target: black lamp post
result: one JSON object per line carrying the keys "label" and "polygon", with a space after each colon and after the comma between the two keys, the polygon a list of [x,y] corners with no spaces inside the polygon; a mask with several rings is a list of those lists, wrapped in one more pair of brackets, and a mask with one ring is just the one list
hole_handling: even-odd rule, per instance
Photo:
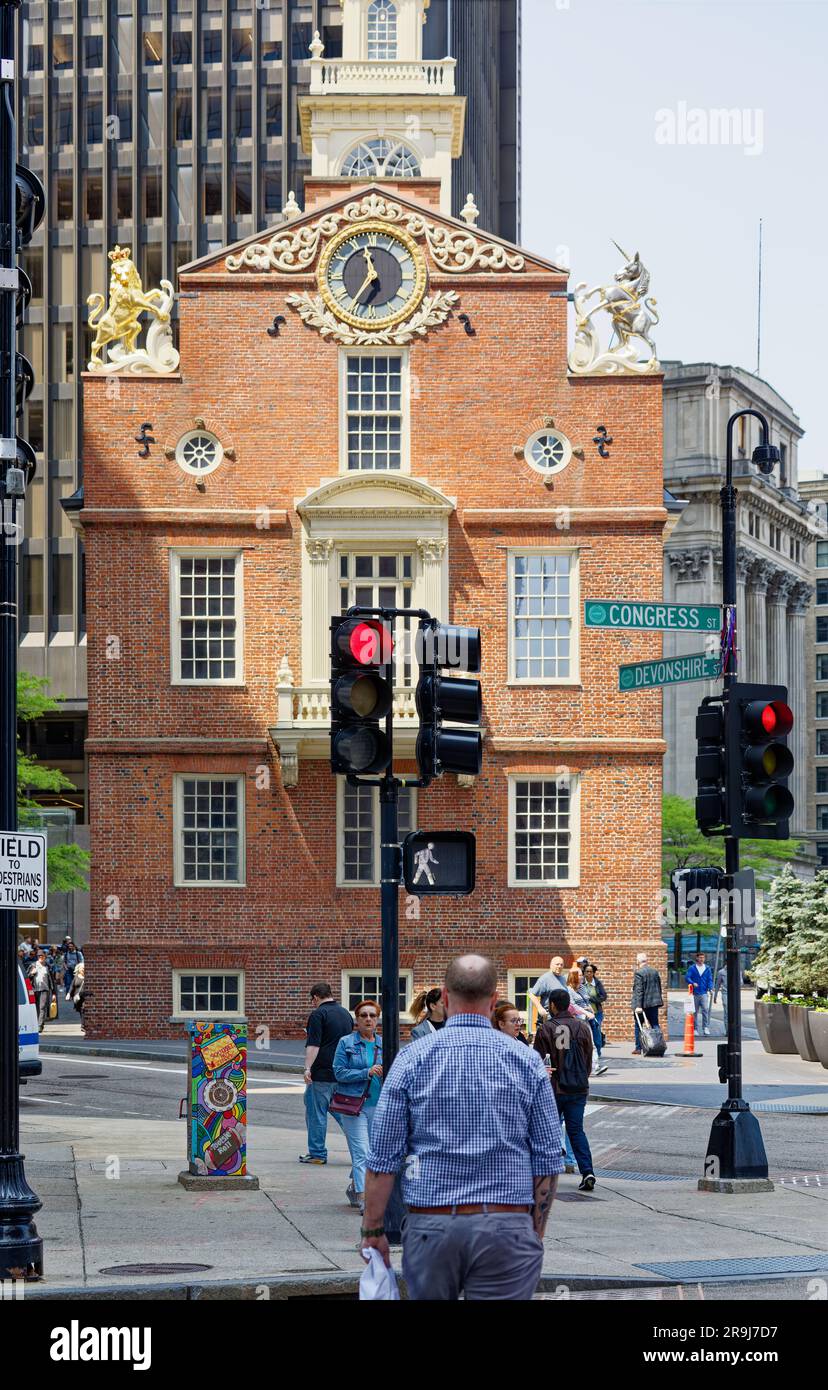
{"label": "black lamp post", "polygon": [[[720,1182],[749,1182],[752,1187],[769,1186],[767,1159],[759,1123],[742,1094],[741,983],[738,925],[731,909],[727,926],[726,959],[728,1001],[727,1059],[726,1064],[728,1095],[712,1125],[705,1163],[705,1176],[700,1185],[710,1186]],[[723,602],[725,627],[733,632],[732,648],[728,653],[723,679],[725,705],[737,678],[737,649],[736,611],[737,593],[736,562],[736,490],[733,485],[733,432],[736,420],[751,415],[760,422],[763,441],[753,451],[752,460],[764,474],[770,474],[780,457],[778,448],[768,442],[769,426],[765,416],[755,409],[743,409],[729,417],[727,429],[726,480],[720,494],[722,512]],[[739,871],[739,839],[731,835],[725,835],[725,869],[728,888],[735,888],[734,877]]]}
{"label": "black lamp post", "polygon": [[[18,238],[27,239],[26,196],[33,186],[26,170],[22,189],[16,163],[16,134],[14,116],[14,15],[20,0],[0,0],[0,55],[2,62],[0,93],[0,491],[5,518],[14,530],[17,514],[17,500],[24,488],[25,473],[35,462],[30,446],[16,436],[17,396],[16,318],[22,282],[16,265]],[[42,1204],[25,1179],[23,1156],[19,1151],[19,1106],[17,910],[0,909],[0,1281],[39,1277],[43,1270],[43,1247],[32,1217]],[[0,804],[0,831],[15,831],[17,824],[16,778],[17,548],[6,534],[0,538]]]}

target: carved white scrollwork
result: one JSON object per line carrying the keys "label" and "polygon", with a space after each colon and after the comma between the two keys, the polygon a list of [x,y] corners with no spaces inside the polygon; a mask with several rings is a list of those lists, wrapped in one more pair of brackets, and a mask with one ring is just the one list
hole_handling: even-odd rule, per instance
{"label": "carved white scrollwork", "polygon": [[347,346],[378,345],[386,344],[405,345],[418,336],[425,336],[428,330],[445,322],[458,300],[457,291],[448,291],[425,296],[416,312],[408,319],[388,329],[369,331],[357,329],[339,320],[325,304],[321,296],[305,292],[286,295],[286,303],[296,310],[304,323],[320,332],[323,337]]}
{"label": "carved white scrollwork", "polygon": [[474,269],[507,272],[519,272],[525,269],[525,257],[507,247],[463,231],[433,224],[417,213],[373,192],[345,205],[343,209],[326,214],[316,221],[288,231],[280,230],[267,241],[250,245],[238,254],[229,254],[224,262],[228,271],[250,270],[301,273],[309,268],[317,256],[321,239],[332,236],[342,224],[355,223],[370,218],[378,218],[390,223],[399,223],[414,237],[425,238],[436,265],[447,273],[462,273]]}

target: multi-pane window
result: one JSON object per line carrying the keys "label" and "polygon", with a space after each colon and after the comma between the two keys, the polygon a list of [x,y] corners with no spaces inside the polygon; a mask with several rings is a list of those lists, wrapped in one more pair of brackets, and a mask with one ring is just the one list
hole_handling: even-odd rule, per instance
{"label": "multi-pane window", "polygon": [[816,830],[823,832],[828,831],[828,805],[818,805],[816,809],[817,813],[817,821]]}
{"label": "multi-pane window", "polygon": [[347,469],[352,470],[398,470],[402,468],[404,411],[403,392],[403,359],[401,355],[367,354],[349,354],[347,358],[346,403]]}
{"label": "multi-pane window", "polygon": [[816,659],[816,681],[828,681],[828,654],[817,654]]}
{"label": "multi-pane window", "polygon": [[818,540],[816,543],[816,568],[828,568],[828,540]]}
{"label": "multi-pane window", "polygon": [[176,882],[182,885],[197,884],[240,884],[243,879],[241,868],[243,860],[243,808],[244,778],[235,776],[191,776],[183,774],[175,778]]}
{"label": "multi-pane window", "polygon": [[828,842],[816,842],[815,846],[818,862],[821,868],[828,868]]}
{"label": "multi-pane window", "polygon": [[817,643],[824,643],[828,642],[828,616],[817,616],[816,621],[816,639]]}
{"label": "multi-pane window", "polygon": [[241,559],[237,554],[220,553],[209,555],[174,555],[172,561],[173,591],[176,615],[173,655],[173,678],[182,682],[235,682],[241,678],[240,620],[241,616]]}
{"label": "multi-pane window", "polygon": [[[339,783],[341,830],[337,840],[340,847],[339,884],[374,886],[379,883],[380,861],[380,823],[378,793],[377,787],[364,784],[353,788],[342,779]],[[400,840],[415,828],[416,803],[414,789],[401,787],[399,795],[398,820]]]}
{"label": "multi-pane window", "polygon": [[512,555],[510,593],[511,610],[512,680],[551,681],[570,680],[575,674],[573,643],[573,556],[567,552],[529,552]]}
{"label": "multi-pane window", "polygon": [[242,994],[243,972],[201,973],[181,971],[175,973],[174,1012],[178,1015],[221,1018],[240,1014],[242,1010]]}
{"label": "multi-pane window", "polygon": [[817,579],[816,584],[816,604],[821,605],[828,604],[828,579]]}
{"label": "multi-pane window", "polygon": [[572,881],[575,872],[573,839],[575,814],[574,805],[577,789],[575,778],[512,778],[510,782],[510,881],[513,886],[556,884]]}
{"label": "multi-pane window", "polygon": [[816,717],[819,719],[828,719],[828,692],[818,692],[816,696]]}
{"label": "multi-pane window", "polygon": [[816,790],[817,794],[823,794],[828,795],[828,767],[822,767],[816,768]]}
{"label": "multi-pane window", "polygon": [[[339,553],[339,612],[344,613],[352,604],[366,607],[413,608],[413,554],[404,552],[384,553]],[[412,683],[411,618],[401,618],[397,620],[395,635],[395,675],[398,685],[408,686]]]}
{"label": "multi-pane window", "polygon": [[421,172],[420,163],[415,153],[406,145],[383,138],[378,138],[362,142],[346,156],[342,166],[342,175],[346,177],[419,177]]}
{"label": "multi-pane window", "polygon": [[[343,1003],[352,1013],[362,999],[373,999],[381,1006],[382,979],[379,971],[369,972],[349,972],[343,975]],[[405,1014],[413,992],[410,971],[399,974],[399,1009],[401,1014]]]}
{"label": "multi-pane window", "polygon": [[535,969],[528,971],[508,971],[508,997],[515,1005],[518,1011],[525,1016],[528,1008],[528,994],[533,985],[548,968],[548,961],[541,964]]}
{"label": "multi-pane window", "polygon": [[828,730],[818,730],[816,734],[816,750],[817,756],[828,756]]}
{"label": "multi-pane window", "polygon": [[368,13],[368,60],[395,60],[397,56],[397,12],[392,0],[372,0]]}

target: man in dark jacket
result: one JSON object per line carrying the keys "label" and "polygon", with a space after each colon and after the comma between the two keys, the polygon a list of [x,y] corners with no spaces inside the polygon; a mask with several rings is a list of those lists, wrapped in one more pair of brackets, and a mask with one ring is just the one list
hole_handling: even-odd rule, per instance
{"label": "man in dark jacket", "polygon": [[[335,1088],[333,1058],[339,1038],[351,1034],[354,1026],[350,1012],[335,1001],[329,983],[322,981],[312,985],[310,993],[312,1011],[309,1017],[306,1032],[305,1065],[304,1078],[306,1084],[305,1101],[308,1142],[308,1152],[298,1159],[302,1163],[322,1166],[327,1163],[326,1132],[330,1102]],[[331,1111],[337,1121],[341,1125],[340,1116]]]}
{"label": "man in dark jacket", "polygon": [[549,996],[549,1016],[541,1025],[534,1038],[534,1048],[543,1058],[550,1057],[548,1068],[560,1119],[565,1125],[581,1176],[580,1191],[591,1192],[595,1185],[592,1157],[583,1122],[588,1095],[593,1052],[592,1032],[588,1023],[570,1012],[571,1001],[569,990],[552,990]]}
{"label": "man in dark jacket", "polygon": [[641,1036],[635,1010],[641,1008],[651,1026],[657,1026],[659,1009],[663,1004],[663,997],[660,973],[649,965],[647,954],[641,951],[636,958],[637,967],[634,975],[632,995],[632,1008],[634,1013],[635,1031],[635,1047],[632,1055],[641,1055]]}

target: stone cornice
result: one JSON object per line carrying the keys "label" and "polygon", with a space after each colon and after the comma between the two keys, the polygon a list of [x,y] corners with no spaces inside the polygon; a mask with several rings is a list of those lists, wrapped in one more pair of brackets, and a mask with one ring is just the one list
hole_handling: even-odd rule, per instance
{"label": "stone cornice", "polygon": [[582,753],[648,753],[663,755],[668,745],[662,738],[636,737],[509,737],[500,737],[493,735],[488,745],[494,752],[540,752],[557,753],[561,752]]}
{"label": "stone cornice", "polygon": [[269,743],[266,737],[257,738],[185,737],[139,737],[119,736],[115,737],[93,737],[87,739],[84,746],[86,753],[93,755],[103,754],[132,755],[182,753],[198,756],[229,754],[268,754]]}
{"label": "stone cornice", "polygon": [[81,528],[99,525],[126,525],[133,526],[138,522],[148,525],[215,527],[250,527],[263,531],[287,526],[288,512],[281,508],[237,509],[226,509],[155,507],[110,508],[85,506],[79,514]]}
{"label": "stone cornice", "polygon": [[568,506],[562,502],[557,507],[535,508],[464,508],[460,519],[464,527],[496,525],[501,526],[547,525],[563,534],[575,526],[607,526],[637,523],[643,526],[662,527],[668,515],[662,506],[654,507],[621,506],[613,507]]}

